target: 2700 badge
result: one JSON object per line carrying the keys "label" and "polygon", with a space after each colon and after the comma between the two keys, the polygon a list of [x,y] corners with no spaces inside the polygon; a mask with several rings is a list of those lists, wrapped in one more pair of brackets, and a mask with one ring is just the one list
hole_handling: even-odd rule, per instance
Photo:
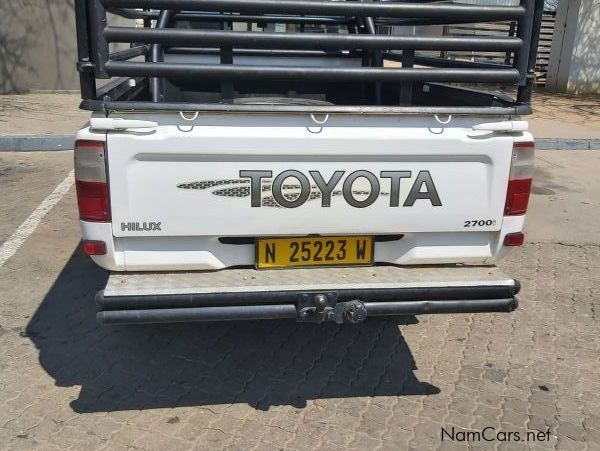
{"label": "2700 badge", "polygon": [[330,236],[326,237],[263,238],[257,239],[256,265],[258,269],[268,269],[292,267],[323,266],[337,266],[370,265],[373,261],[373,242],[370,236]]}

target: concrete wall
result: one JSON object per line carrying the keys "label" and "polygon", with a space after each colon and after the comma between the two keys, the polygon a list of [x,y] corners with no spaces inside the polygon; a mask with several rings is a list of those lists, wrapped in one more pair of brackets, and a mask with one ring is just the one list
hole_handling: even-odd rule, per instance
{"label": "concrete wall", "polygon": [[551,91],[575,93],[600,93],[600,0],[561,0],[558,6],[547,77],[546,89]]}
{"label": "concrete wall", "polygon": [[76,55],[76,41],[73,0],[0,0],[0,93],[7,93],[34,90],[50,91],[63,90],[77,90],[79,86],[78,77],[75,69]]}
{"label": "concrete wall", "polygon": [[568,92],[577,93],[589,93],[591,92],[600,93],[600,0],[582,0],[579,12],[578,22],[573,44],[572,54],[567,89]]}

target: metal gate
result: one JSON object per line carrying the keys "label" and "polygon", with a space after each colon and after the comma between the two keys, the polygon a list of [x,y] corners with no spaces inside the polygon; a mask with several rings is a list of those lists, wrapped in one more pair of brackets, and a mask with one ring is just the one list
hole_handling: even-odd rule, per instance
{"label": "metal gate", "polygon": [[[501,35],[515,36],[517,32],[517,22],[513,21],[500,22],[456,25],[448,25],[443,27],[443,36],[464,37],[471,37],[475,36],[490,37]],[[551,46],[554,31],[556,11],[544,11],[542,21],[535,68],[535,86],[545,86]],[[439,53],[442,58],[446,58],[454,60],[463,60],[477,62],[485,62],[501,64],[512,64],[513,60],[513,56],[510,52],[448,51],[443,51]]]}

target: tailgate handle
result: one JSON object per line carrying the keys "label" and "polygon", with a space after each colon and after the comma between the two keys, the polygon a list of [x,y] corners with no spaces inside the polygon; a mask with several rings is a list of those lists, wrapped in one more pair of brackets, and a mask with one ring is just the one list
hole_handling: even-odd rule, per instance
{"label": "tailgate handle", "polygon": [[473,126],[472,129],[475,130],[497,132],[523,132],[528,131],[528,121],[502,121],[500,122],[495,122],[479,124]]}
{"label": "tailgate handle", "polygon": [[158,128],[158,122],[139,120],[131,120],[119,118],[91,118],[90,123],[90,128],[94,130],[117,130],[140,129]]}

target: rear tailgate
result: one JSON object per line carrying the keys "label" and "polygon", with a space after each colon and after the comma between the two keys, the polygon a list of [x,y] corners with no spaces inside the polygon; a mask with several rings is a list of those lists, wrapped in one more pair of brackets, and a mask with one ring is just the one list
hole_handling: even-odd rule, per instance
{"label": "rear tailgate", "polygon": [[[327,234],[377,234],[423,232],[445,232],[469,230],[494,231],[501,229],[513,140],[513,136],[472,130],[473,125],[502,118],[458,118],[443,126],[432,117],[364,116],[333,116],[322,127],[307,115],[272,116],[264,115],[244,116],[240,115],[200,116],[193,122],[184,120],[178,115],[165,114],[157,118],[160,125],[154,130],[109,132],[107,139],[113,230],[114,236],[249,236]],[[465,228],[466,221],[475,221],[474,227]]]}

